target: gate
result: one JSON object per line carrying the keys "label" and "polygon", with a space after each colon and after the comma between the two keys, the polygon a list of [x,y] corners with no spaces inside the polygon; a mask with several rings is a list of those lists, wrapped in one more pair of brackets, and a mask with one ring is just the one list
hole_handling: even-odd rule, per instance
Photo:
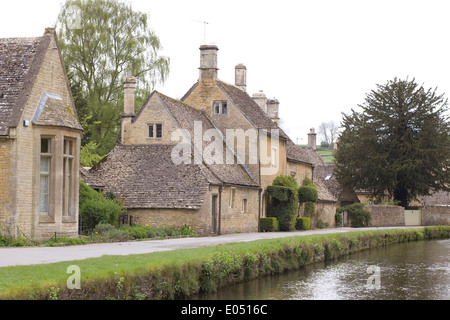
{"label": "gate", "polygon": [[421,210],[404,210],[405,216],[405,226],[420,226],[421,224]]}

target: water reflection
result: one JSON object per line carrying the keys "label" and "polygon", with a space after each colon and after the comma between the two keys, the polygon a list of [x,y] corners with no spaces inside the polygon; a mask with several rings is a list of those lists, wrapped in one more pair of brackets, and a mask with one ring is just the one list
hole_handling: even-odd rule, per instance
{"label": "water reflection", "polygon": [[[323,263],[307,267],[301,270],[278,276],[273,276],[226,288],[215,294],[196,298],[205,299],[250,300],[254,299],[263,300],[360,300],[446,300],[450,299],[450,240],[435,240],[406,243],[355,254],[336,262],[327,264]],[[379,289],[367,288],[367,279],[372,275],[367,273],[368,266],[378,266],[380,271],[379,278],[381,285]]]}

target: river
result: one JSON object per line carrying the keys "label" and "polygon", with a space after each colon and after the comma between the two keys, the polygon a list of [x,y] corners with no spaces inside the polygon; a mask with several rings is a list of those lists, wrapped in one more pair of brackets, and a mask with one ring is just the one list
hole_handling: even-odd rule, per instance
{"label": "river", "polygon": [[404,243],[353,254],[336,261],[311,265],[299,270],[280,275],[267,277],[227,287],[214,294],[199,296],[193,299],[227,300],[372,300],[450,300],[450,240],[432,240]]}

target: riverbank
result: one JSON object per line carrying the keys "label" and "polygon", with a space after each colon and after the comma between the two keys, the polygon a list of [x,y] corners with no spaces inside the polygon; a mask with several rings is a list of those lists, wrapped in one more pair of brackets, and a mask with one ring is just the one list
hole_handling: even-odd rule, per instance
{"label": "riverbank", "polygon": [[[21,266],[0,268],[0,299],[61,299],[65,300],[100,299],[173,299],[186,298],[200,292],[212,292],[226,285],[293,270],[318,261],[331,260],[362,250],[408,241],[450,238],[450,226],[403,229],[384,229],[325,234],[317,234],[251,241],[209,246],[192,249],[174,250],[123,256],[106,256],[75,261],[70,261],[41,265]],[[81,276],[80,289],[67,289],[67,280],[71,275],[66,272],[70,265],[75,265],[79,268]]]}

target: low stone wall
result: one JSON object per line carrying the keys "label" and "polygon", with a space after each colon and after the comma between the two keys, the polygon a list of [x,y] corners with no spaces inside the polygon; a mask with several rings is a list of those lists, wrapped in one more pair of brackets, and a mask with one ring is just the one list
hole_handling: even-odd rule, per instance
{"label": "low stone wall", "polygon": [[450,225],[450,206],[425,206],[421,208],[422,216],[422,225],[424,226],[439,225]]}
{"label": "low stone wall", "polygon": [[373,205],[370,205],[365,208],[371,213],[371,219],[370,226],[373,227],[398,226],[405,226],[405,217],[404,208],[400,206]]}

